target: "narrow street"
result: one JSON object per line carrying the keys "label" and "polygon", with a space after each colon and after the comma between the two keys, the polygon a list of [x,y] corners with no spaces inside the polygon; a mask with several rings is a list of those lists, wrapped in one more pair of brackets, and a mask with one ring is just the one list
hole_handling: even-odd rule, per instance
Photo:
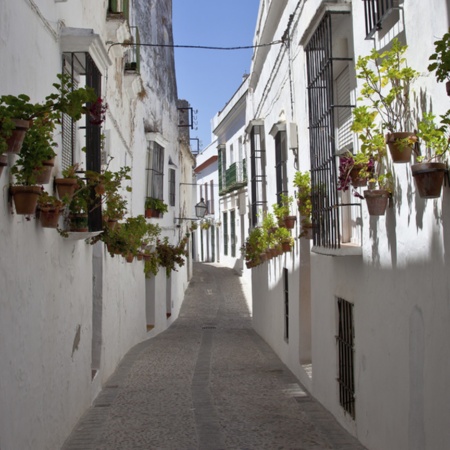
{"label": "narrow street", "polygon": [[91,408],[80,421],[62,449],[71,450],[200,449],[204,450],[225,449],[291,449],[314,450],[334,449],[359,450],[364,448],[338,425],[330,414],[304,391],[296,379],[252,328],[242,289],[237,276],[232,270],[215,265],[195,263],[194,275],[187,291],[179,318],[167,331],[135,347],[128,353]]}

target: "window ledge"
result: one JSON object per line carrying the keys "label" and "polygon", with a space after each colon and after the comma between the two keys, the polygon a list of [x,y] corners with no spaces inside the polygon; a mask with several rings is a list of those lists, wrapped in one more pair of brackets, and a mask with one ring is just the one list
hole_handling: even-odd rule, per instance
{"label": "window ledge", "polygon": [[67,232],[67,234],[66,239],[71,240],[82,240],[97,236],[103,232],[104,231],[96,231],[94,232]]}
{"label": "window ledge", "polygon": [[322,255],[329,256],[362,256],[362,247],[359,245],[347,243],[345,244],[341,244],[341,247],[336,249],[317,246],[312,246],[311,252]]}

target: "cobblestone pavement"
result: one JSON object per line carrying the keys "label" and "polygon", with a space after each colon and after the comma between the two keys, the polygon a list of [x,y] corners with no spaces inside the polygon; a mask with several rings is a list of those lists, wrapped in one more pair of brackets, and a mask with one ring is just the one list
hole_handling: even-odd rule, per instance
{"label": "cobblestone pavement", "polygon": [[343,450],[360,450],[365,449],[342,428],[326,410],[303,390],[298,381],[261,338],[253,331],[241,284],[233,270],[214,265],[196,263],[192,280],[186,293],[180,316],[168,330],[136,346],[127,354],[94,403],[77,425],[62,450],[135,450],[139,449],[182,450],[198,449],[203,450],[227,449],[314,450],[336,449]]}

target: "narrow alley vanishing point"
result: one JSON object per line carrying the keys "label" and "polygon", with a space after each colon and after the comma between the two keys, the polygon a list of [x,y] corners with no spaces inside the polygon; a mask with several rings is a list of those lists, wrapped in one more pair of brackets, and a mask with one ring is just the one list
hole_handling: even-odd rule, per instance
{"label": "narrow alley vanishing point", "polygon": [[253,330],[242,287],[234,271],[217,266],[197,263],[178,320],[167,330],[156,337],[138,345],[129,352],[94,403],[78,424],[64,445],[62,450],[206,449],[296,449],[311,450],[338,449],[354,450],[364,449],[354,438],[347,434],[326,410],[306,393],[292,374],[268,346]]}

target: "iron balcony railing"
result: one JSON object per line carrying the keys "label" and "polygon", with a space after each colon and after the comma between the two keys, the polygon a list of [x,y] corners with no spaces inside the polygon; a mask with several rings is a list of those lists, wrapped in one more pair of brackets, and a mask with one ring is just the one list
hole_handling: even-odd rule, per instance
{"label": "iron balcony railing", "polygon": [[386,18],[394,9],[394,4],[395,0],[364,0],[365,19],[366,35],[366,39],[371,39],[376,32],[376,31],[381,29],[382,23]]}
{"label": "iron balcony railing", "polygon": [[241,188],[247,185],[247,174],[246,161],[244,158],[241,162],[237,162],[230,165],[228,169],[227,168],[224,175],[222,172],[221,182],[219,187],[220,191],[219,194],[223,195],[227,193]]}

